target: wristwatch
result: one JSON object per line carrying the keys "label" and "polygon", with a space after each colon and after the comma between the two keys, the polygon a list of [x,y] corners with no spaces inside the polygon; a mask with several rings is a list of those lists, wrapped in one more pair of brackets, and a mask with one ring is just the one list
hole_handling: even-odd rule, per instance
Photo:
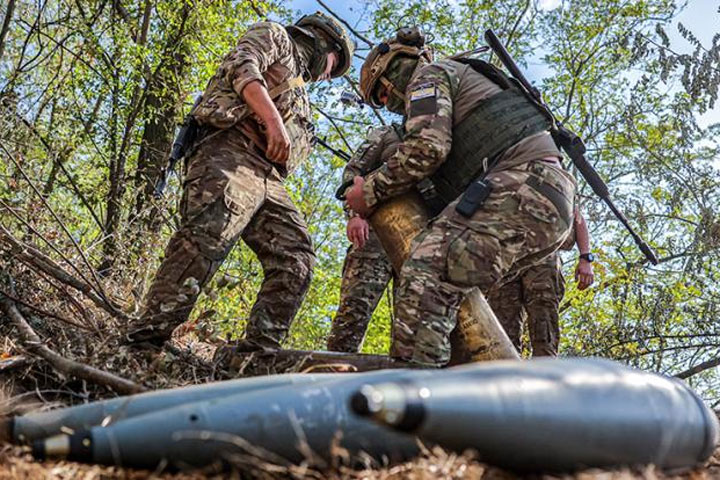
{"label": "wristwatch", "polygon": [[586,253],[578,255],[580,256],[578,257],[587,261],[590,263],[594,262],[595,258],[594,254],[592,253]]}

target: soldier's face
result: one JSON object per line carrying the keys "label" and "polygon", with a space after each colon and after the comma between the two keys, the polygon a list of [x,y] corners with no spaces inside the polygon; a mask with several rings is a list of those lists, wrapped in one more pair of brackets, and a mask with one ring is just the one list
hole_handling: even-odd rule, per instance
{"label": "soldier's face", "polygon": [[380,85],[377,92],[376,97],[379,103],[383,105],[387,105],[388,101],[389,101],[390,93],[389,89],[384,85]]}
{"label": "soldier's face", "polygon": [[329,80],[331,73],[337,64],[339,60],[338,53],[336,52],[332,52],[328,54],[327,58],[324,72],[318,77],[318,81],[322,81]]}

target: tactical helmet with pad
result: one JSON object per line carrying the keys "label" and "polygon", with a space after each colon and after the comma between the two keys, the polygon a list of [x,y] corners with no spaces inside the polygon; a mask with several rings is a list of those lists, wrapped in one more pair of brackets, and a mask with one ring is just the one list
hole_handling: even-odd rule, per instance
{"label": "tactical helmet with pad", "polygon": [[361,69],[360,78],[360,90],[365,102],[376,108],[382,107],[376,96],[378,88],[381,84],[400,97],[404,98],[404,92],[399,91],[387,77],[387,72],[393,60],[400,56],[415,58],[427,62],[432,62],[432,54],[425,48],[425,37],[422,31],[417,27],[406,27],[398,30],[395,36],[375,46],[368,55]]}
{"label": "tactical helmet with pad", "polygon": [[313,14],[303,16],[292,26],[288,27],[289,31],[298,30],[306,34],[307,30],[317,29],[328,36],[335,44],[339,56],[337,65],[332,69],[331,76],[334,78],[341,76],[349,70],[355,48],[355,44],[350,38],[343,26],[337,20],[318,11]]}

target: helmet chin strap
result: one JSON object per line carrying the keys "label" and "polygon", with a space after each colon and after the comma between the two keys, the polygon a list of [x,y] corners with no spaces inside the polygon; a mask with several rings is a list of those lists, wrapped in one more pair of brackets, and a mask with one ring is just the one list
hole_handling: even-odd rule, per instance
{"label": "helmet chin strap", "polygon": [[404,104],[406,100],[405,94],[395,87],[395,85],[383,75],[379,79],[380,83],[388,89],[390,93],[395,95],[401,99]]}

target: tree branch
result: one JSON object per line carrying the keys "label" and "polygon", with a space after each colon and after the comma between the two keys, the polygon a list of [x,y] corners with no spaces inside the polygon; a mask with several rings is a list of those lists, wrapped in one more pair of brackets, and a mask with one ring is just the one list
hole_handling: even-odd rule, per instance
{"label": "tree branch", "polygon": [[18,310],[14,302],[4,295],[0,295],[0,304],[8,317],[20,334],[23,345],[28,351],[46,360],[54,369],[63,374],[72,376],[111,388],[119,393],[128,394],[138,393],[146,390],[143,386],[131,381],[117,376],[113,374],[63,357],[46,346]]}
{"label": "tree branch", "polygon": [[107,299],[108,297],[104,290],[103,286],[96,274],[96,273],[82,249],[59,216],[55,212],[44,197],[24,171],[11,153],[6,149],[4,145],[0,144],[0,147],[12,162],[32,189],[38,196],[43,204],[48,210],[64,232],[73,244],[88,268],[91,276],[96,284],[98,292],[103,298]]}
{"label": "tree branch", "polygon": [[709,369],[716,367],[720,364],[720,357],[716,357],[716,358],[705,361],[675,375],[674,377],[682,379],[686,379],[692,376],[700,373]]}
{"label": "tree branch", "polygon": [[349,150],[352,151],[353,149],[346,139],[341,130],[333,118],[318,107],[314,108],[329,121],[332,125]]}
{"label": "tree branch", "polygon": [[96,294],[90,285],[70,275],[50,258],[38,250],[15,239],[9,231],[0,224],[0,232],[9,243],[14,254],[22,261],[30,266],[34,267],[51,276],[61,282],[79,291],[89,298],[91,301],[114,317],[129,321],[130,318],[107,300]]}
{"label": "tree branch", "polygon": [[367,44],[368,46],[373,47],[374,43],[358,32],[346,21],[329,8],[322,0],[317,0],[318,3],[334,17],[344,25],[358,38]]}
{"label": "tree branch", "polygon": [[[357,95],[362,98],[362,95],[357,85],[353,79],[347,75],[343,75],[343,77],[348,83]],[[385,120],[379,113],[376,109],[369,105],[368,106],[381,123],[383,125],[387,125]]]}
{"label": "tree branch", "polygon": [[5,41],[13,15],[15,6],[15,0],[9,0],[7,7],[6,12],[0,32],[0,61],[4,53]]}

